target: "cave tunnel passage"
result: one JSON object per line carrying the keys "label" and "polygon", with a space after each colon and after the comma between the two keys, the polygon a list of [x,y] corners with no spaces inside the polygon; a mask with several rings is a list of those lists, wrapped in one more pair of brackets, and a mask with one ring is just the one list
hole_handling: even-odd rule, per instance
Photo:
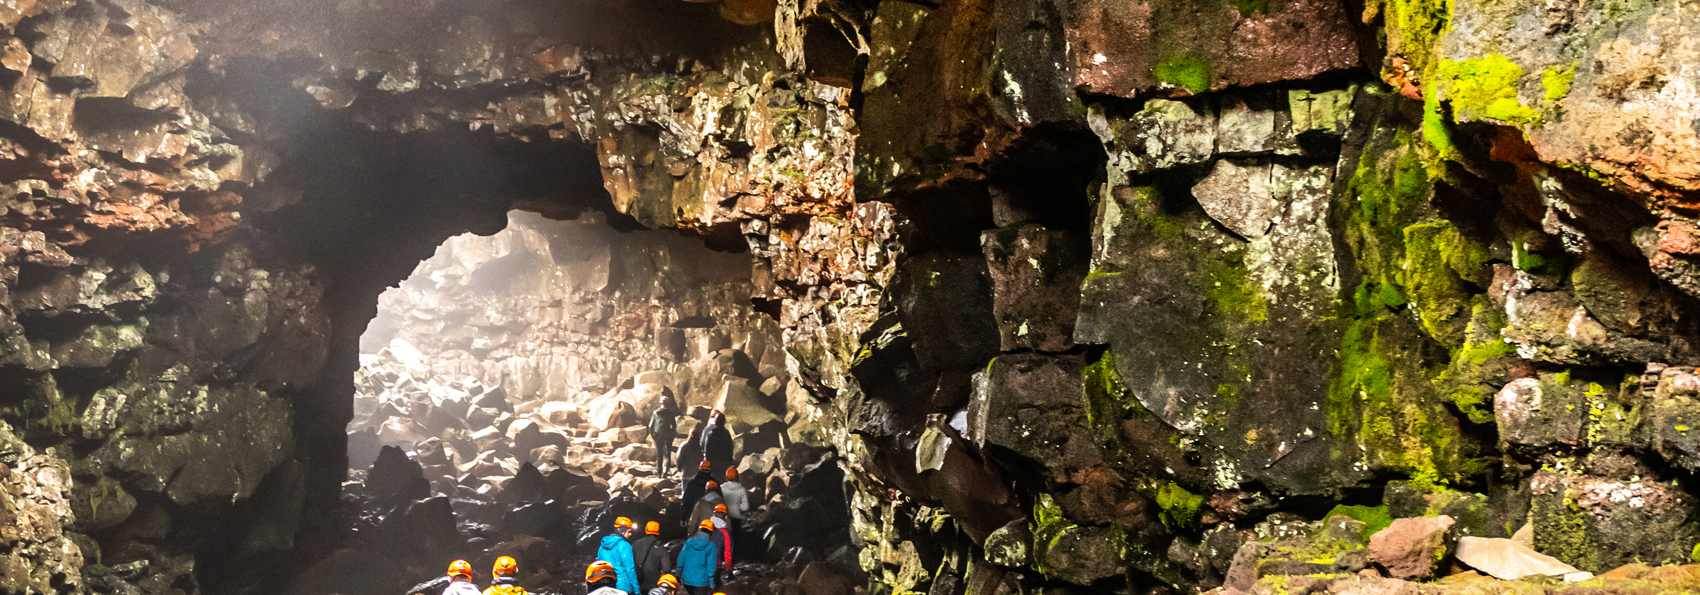
{"label": "cave tunnel passage", "polygon": [[[821,558],[847,543],[848,533],[819,514],[802,534],[781,503],[822,499],[802,490],[836,489],[834,478],[813,477],[806,487],[800,478],[824,453],[808,425],[789,412],[787,393],[794,394],[777,321],[751,307],[751,256],[710,251],[701,239],[668,230],[617,231],[602,212],[586,212],[571,220],[552,220],[533,212],[511,211],[506,228],[490,236],[463,234],[448,239],[405,280],[379,296],[377,314],[360,339],[360,370],[354,374],[354,416],[348,427],[349,478],[344,484],[344,500],[362,507],[348,545],[379,553],[412,583],[434,578],[448,561],[464,557],[483,570],[500,554],[521,560],[520,583],[535,591],[566,588],[589,561],[617,516],[658,523],[657,532],[674,557],[686,532],[713,509],[681,511],[682,483],[676,465],[658,473],[657,446],[671,454],[703,428],[711,411],[725,411],[730,450],[712,456],[716,483],[727,483],[729,468],[748,495],[734,549],[740,561],[760,562],[801,544]],[[648,426],[663,394],[676,396],[678,440],[653,439]],[[688,479],[701,470],[687,460]]]}

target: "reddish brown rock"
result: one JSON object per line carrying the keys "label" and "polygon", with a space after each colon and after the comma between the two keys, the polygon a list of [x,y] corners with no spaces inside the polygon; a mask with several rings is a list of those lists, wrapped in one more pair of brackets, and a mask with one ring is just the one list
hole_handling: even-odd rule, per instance
{"label": "reddish brown rock", "polygon": [[1371,536],[1370,543],[1370,559],[1396,578],[1411,579],[1432,577],[1444,559],[1449,555],[1452,544],[1450,529],[1456,522],[1449,516],[1435,516],[1400,519],[1395,520],[1393,524]]}

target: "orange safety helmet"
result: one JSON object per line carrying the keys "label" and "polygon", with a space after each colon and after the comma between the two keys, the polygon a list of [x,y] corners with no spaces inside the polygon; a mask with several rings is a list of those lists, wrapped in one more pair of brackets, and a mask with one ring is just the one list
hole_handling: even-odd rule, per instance
{"label": "orange safety helmet", "polygon": [[507,576],[513,576],[517,571],[517,563],[514,558],[507,556],[501,556],[495,560],[493,567],[493,574]]}
{"label": "orange safety helmet", "polygon": [[651,535],[658,535],[660,526],[658,522],[654,521],[646,522],[645,533]]}
{"label": "orange safety helmet", "polygon": [[459,575],[471,579],[473,576],[472,566],[465,560],[455,560],[448,567],[447,575],[451,577]]}
{"label": "orange safety helmet", "polygon": [[711,531],[716,529],[715,523],[711,520],[705,519],[699,523],[699,528],[703,530],[707,530]]}
{"label": "orange safety helmet", "polygon": [[729,512],[725,504],[717,504],[715,507],[715,512],[720,513],[724,513]]}
{"label": "orange safety helmet", "polygon": [[736,481],[738,476],[737,469],[730,467],[728,467],[725,474],[728,481]]}
{"label": "orange safety helmet", "polygon": [[634,526],[633,522],[628,517],[620,516],[615,520],[614,525],[615,529],[630,527]]}
{"label": "orange safety helmet", "polygon": [[714,489],[719,487],[719,484],[716,482],[711,480],[706,483],[705,488],[708,489]]}
{"label": "orange safety helmet", "polygon": [[712,471],[712,462],[705,460],[699,464],[699,470],[708,471]]}
{"label": "orange safety helmet", "polygon": [[617,575],[613,566],[605,561],[599,560],[594,562],[587,567],[585,582],[588,584],[607,579],[613,579],[617,580]]}
{"label": "orange safety helmet", "polygon": [[661,576],[658,582],[658,586],[666,586],[673,589],[678,589],[679,587],[678,579],[673,574],[669,573]]}

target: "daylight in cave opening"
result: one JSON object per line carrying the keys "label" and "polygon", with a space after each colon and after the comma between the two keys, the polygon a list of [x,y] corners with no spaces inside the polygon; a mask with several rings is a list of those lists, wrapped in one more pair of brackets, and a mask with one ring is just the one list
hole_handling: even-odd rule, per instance
{"label": "daylight in cave opening", "polygon": [[[640,528],[633,545],[668,557],[638,579],[653,584],[678,558],[680,544],[723,503],[734,560],[741,563],[778,559],[793,547],[819,557],[845,552],[843,515],[797,515],[797,507],[843,506],[835,469],[818,470],[827,454],[812,418],[807,394],[790,379],[778,321],[751,307],[751,255],[711,251],[697,237],[661,230],[616,231],[602,212],[586,212],[571,220],[552,220],[532,212],[512,211],[506,228],[488,237],[468,233],[449,238],[401,283],[381,293],[376,316],[362,335],[348,451],[351,470],[344,491],[373,520],[398,515],[382,527],[415,538],[411,553],[422,561],[468,557],[486,566],[503,554],[523,562],[519,581],[539,589],[564,568],[589,564],[591,551],[569,551],[565,545],[600,540],[622,516]],[[526,549],[527,539],[561,541],[557,550]],[[642,540],[652,520],[656,539]],[[817,474],[802,488],[800,475]]]}

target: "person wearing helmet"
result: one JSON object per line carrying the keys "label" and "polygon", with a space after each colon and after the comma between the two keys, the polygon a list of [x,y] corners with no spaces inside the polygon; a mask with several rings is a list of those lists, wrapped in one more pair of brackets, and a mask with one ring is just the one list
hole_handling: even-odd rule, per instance
{"label": "person wearing helmet", "polygon": [[663,574],[658,580],[655,587],[649,591],[647,595],[678,595],[679,591],[679,582],[675,575],[670,574]]}
{"label": "person wearing helmet", "polygon": [[633,556],[633,549],[629,539],[635,527],[628,517],[618,517],[615,522],[615,533],[605,536],[600,543],[596,559],[607,563],[615,570],[617,578],[616,588],[626,593],[638,593],[638,583]]}
{"label": "person wearing helmet", "polygon": [[713,483],[712,466],[710,462],[705,460],[698,462],[698,472],[683,488],[681,496],[681,520],[687,523],[686,527],[693,526],[702,519],[693,515],[696,502],[701,499],[707,488],[708,484]]}
{"label": "person wearing helmet", "polygon": [[710,481],[705,485],[705,489],[701,496],[692,504],[687,504],[691,511],[687,526],[695,526],[705,519],[712,519],[715,507],[725,502],[718,483],[714,481]]}
{"label": "person wearing helmet", "polygon": [[734,468],[727,468],[726,473],[726,481],[720,485],[724,503],[727,509],[730,526],[729,530],[734,544],[739,543],[743,537],[743,518],[749,507],[747,492],[738,480],[738,471]]}
{"label": "person wearing helmet", "polygon": [[472,582],[473,572],[470,563],[464,560],[455,560],[449,565],[447,573],[450,583],[444,590],[442,595],[480,595],[478,590]]}
{"label": "person wearing helmet", "polygon": [[712,536],[720,547],[721,559],[720,571],[716,576],[716,586],[723,585],[726,574],[730,572],[733,562],[733,545],[727,513],[727,508],[723,503],[715,506],[713,516],[709,519],[715,526],[715,530]]}
{"label": "person wearing helmet", "polygon": [[629,592],[620,591],[616,586],[618,580],[617,573],[611,565],[604,561],[599,560],[591,564],[586,571],[586,585],[587,595],[629,595]]}
{"label": "person wearing helmet", "polygon": [[673,444],[676,438],[677,422],[680,413],[674,403],[673,395],[670,389],[664,387],[656,410],[652,415],[648,423],[648,428],[656,450],[656,475],[663,476],[667,474],[672,464]]}
{"label": "person wearing helmet", "polygon": [[501,556],[494,562],[492,570],[492,583],[483,593],[483,595],[527,595],[527,591],[516,583],[517,563],[514,558],[507,556]]}
{"label": "person wearing helmet", "polygon": [[715,527],[712,521],[704,520],[699,524],[697,533],[685,542],[678,557],[677,567],[681,581],[689,595],[709,595],[712,591],[720,556],[719,549],[712,536]]}
{"label": "person wearing helmet", "polygon": [[643,535],[632,542],[634,560],[640,588],[655,586],[661,575],[673,572],[673,563],[659,537],[660,527],[659,522],[651,521],[646,524]]}

